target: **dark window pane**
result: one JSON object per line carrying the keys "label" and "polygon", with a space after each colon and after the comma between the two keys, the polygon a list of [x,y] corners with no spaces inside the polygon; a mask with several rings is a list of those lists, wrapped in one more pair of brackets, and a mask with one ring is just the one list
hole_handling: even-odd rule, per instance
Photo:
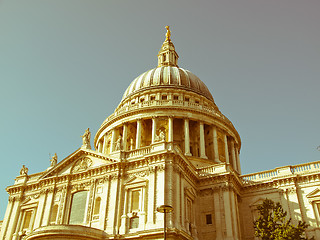
{"label": "dark window pane", "polygon": [[212,215],[211,214],[207,214],[206,217],[206,224],[212,224]]}

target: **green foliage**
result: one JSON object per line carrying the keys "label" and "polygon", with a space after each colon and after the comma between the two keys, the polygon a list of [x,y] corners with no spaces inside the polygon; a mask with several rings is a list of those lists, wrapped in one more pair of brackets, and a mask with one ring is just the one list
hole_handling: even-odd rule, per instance
{"label": "green foliage", "polygon": [[278,202],[276,203],[269,199],[265,199],[261,205],[258,205],[259,216],[258,220],[254,221],[255,236],[259,237],[263,240],[314,240],[314,238],[310,238],[304,237],[304,233],[308,226],[305,222],[299,221],[298,225],[296,226],[291,223],[291,219],[287,220],[286,219],[287,212],[283,210],[282,205]]}

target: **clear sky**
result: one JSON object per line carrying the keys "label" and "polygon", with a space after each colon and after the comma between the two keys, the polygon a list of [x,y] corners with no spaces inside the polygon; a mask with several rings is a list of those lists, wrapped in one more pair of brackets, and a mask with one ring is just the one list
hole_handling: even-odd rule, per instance
{"label": "clear sky", "polygon": [[212,0],[202,1],[178,0],[174,1],[70,0],[0,0],[0,151],[1,155],[0,182],[0,220],[3,216],[8,198],[5,188],[13,183],[23,163],[29,168],[29,173],[44,171],[49,165],[49,155],[57,152],[59,162],[80,147],[82,142],[80,137],[88,126],[94,135],[105,118],[113,112],[127,87],[134,78],[157,65],[157,54],[165,37],[165,26],[170,25],[174,44],[179,55],[179,66],[192,71],[207,85],[220,109],[233,123],[242,138],[241,163],[243,174],[271,169],[276,167],[320,160],[320,152],[316,149],[320,142],[320,97],[319,93],[320,83],[320,0]]}

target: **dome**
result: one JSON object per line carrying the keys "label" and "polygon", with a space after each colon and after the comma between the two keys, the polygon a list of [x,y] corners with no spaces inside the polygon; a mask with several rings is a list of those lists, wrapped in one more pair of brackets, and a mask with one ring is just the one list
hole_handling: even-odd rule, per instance
{"label": "dome", "polygon": [[173,88],[187,90],[197,93],[213,101],[213,98],[206,85],[195,75],[189,71],[179,67],[175,66],[161,66],[147,71],[136,78],[129,86],[125,92],[123,96],[122,101],[131,95],[137,93],[141,91],[148,90],[154,88]]}

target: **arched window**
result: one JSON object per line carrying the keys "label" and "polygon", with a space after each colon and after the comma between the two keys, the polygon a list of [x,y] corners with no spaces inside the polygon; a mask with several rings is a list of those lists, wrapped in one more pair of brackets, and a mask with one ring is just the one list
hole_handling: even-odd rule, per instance
{"label": "arched window", "polygon": [[101,199],[100,197],[97,197],[95,201],[94,209],[94,213],[92,214],[96,215],[99,215],[100,211]]}
{"label": "arched window", "polygon": [[57,204],[53,206],[51,213],[50,220],[50,224],[55,224],[56,222],[58,211],[58,206]]}
{"label": "arched window", "polygon": [[87,211],[87,207],[88,191],[81,191],[73,194],[72,197],[71,207],[69,220],[69,224],[84,224],[85,222],[85,216]]}

